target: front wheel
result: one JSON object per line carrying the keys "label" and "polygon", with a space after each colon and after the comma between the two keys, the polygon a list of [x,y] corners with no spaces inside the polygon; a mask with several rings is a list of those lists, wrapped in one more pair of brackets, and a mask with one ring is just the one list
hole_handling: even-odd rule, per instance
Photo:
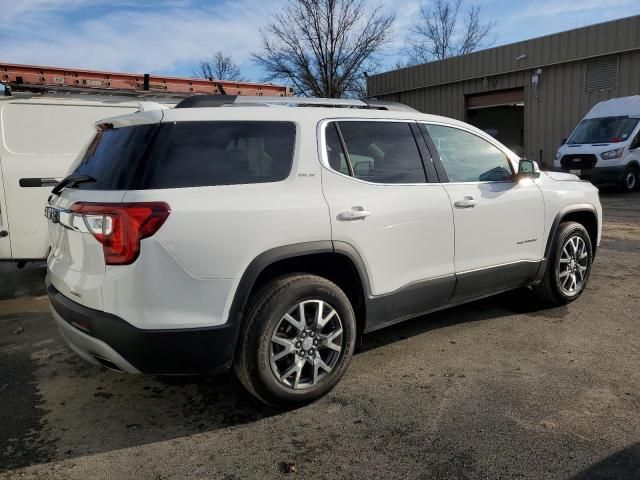
{"label": "front wheel", "polygon": [[306,274],[297,274],[282,277],[271,281],[259,290],[250,300],[246,320],[239,342],[234,369],[241,383],[256,397],[266,403],[278,407],[295,406],[310,402],[324,395],[335,386],[347,369],[354,351],[356,335],[356,322],[352,306],[343,291],[336,285],[325,278]]}
{"label": "front wheel", "polygon": [[637,188],[638,184],[638,170],[634,167],[630,166],[624,172],[622,181],[621,186],[622,190],[629,193],[633,191]]}
{"label": "front wheel", "polygon": [[564,305],[577,299],[585,289],[590,275],[593,257],[593,251],[590,237],[584,226],[576,222],[564,222],[558,228],[547,263],[545,272],[541,283],[533,287],[534,293],[546,303],[554,305]]}

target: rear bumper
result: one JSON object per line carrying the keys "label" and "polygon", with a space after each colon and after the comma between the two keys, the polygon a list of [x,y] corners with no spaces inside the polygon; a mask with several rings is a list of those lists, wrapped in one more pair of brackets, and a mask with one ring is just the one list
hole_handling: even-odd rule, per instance
{"label": "rear bumper", "polygon": [[187,329],[173,329],[149,330],[137,328],[117,316],[83,306],[62,295],[53,285],[47,282],[47,289],[53,315],[63,338],[72,349],[87,361],[96,364],[102,364],[130,373],[165,374],[209,374],[229,370],[231,366],[239,329],[236,324],[226,324],[221,326]]}
{"label": "rear bumper", "polygon": [[[620,166],[598,167],[590,169],[581,170],[580,179],[587,180],[594,184],[620,183],[622,180],[627,165],[618,165]],[[562,171],[568,171],[567,169]]]}

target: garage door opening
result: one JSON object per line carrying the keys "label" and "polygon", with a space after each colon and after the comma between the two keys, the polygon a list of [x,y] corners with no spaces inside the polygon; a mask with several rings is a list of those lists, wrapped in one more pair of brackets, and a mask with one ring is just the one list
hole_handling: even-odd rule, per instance
{"label": "garage door opening", "polygon": [[466,96],[467,112],[467,122],[486,132],[494,137],[521,157],[525,151],[524,124],[524,89],[513,89],[483,94]]}

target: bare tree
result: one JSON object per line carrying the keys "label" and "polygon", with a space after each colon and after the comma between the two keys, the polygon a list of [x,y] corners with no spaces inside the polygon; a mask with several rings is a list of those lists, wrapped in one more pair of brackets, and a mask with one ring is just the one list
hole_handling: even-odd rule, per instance
{"label": "bare tree", "polygon": [[284,10],[273,15],[272,21],[262,33],[262,52],[254,54],[254,61],[267,72],[264,81],[281,80],[290,82],[298,95],[333,98],[361,96],[366,80],[366,73],[374,71],[377,66],[377,54],[389,42],[394,16],[383,14],[380,6],[367,8],[365,0],[290,0]]}
{"label": "bare tree", "polygon": [[199,66],[192,72],[196,77],[211,80],[242,80],[240,70],[237,64],[233,61],[231,56],[225,55],[220,51],[217,51],[213,57],[201,61]]}
{"label": "bare tree", "polygon": [[419,18],[413,26],[411,30],[412,35],[410,39],[409,59],[410,63],[422,63],[435,60],[441,60],[453,56],[467,54],[489,43],[489,37],[496,24],[492,21],[482,23],[480,16],[481,8],[479,4],[471,4],[461,26],[460,23],[460,12],[462,5],[462,0],[435,0],[431,7],[423,5],[420,10]]}

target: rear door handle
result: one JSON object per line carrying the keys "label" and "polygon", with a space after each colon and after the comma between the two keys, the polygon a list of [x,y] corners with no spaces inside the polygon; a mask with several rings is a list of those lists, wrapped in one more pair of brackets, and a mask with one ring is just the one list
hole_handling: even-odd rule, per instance
{"label": "rear door handle", "polygon": [[475,199],[471,196],[465,196],[464,199],[456,201],[454,204],[455,207],[460,208],[472,208],[478,205],[479,201]]}
{"label": "rear door handle", "polygon": [[363,219],[372,214],[360,206],[356,206],[351,208],[351,210],[346,211],[342,212],[337,215],[337,219],[343,221],[351,221]]}

